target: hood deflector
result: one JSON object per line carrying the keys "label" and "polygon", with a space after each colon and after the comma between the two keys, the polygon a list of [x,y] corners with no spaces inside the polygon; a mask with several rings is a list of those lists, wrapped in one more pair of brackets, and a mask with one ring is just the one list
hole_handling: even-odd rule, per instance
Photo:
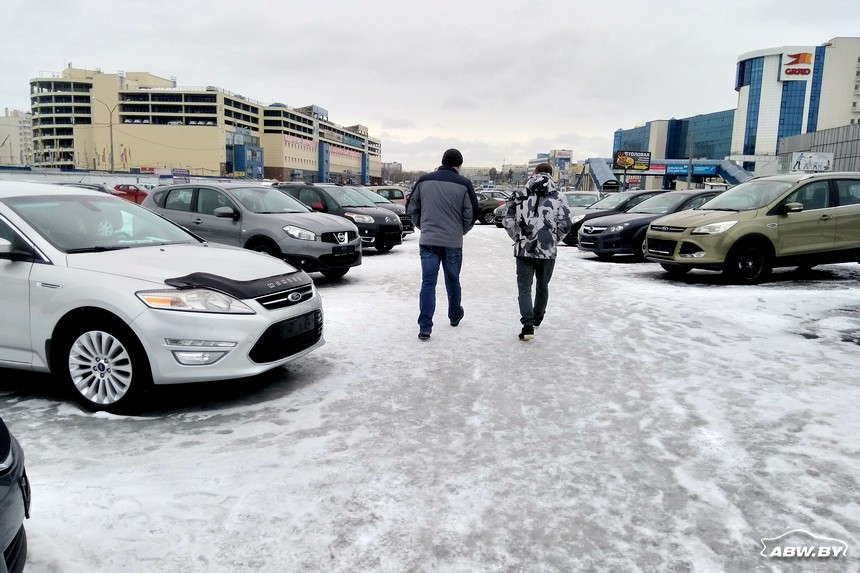
{"label": "hood deflector", "polygon": [[312,279],[302,270],[250,281],[239,281],[208,273],[197,272],[180,277],[165,279],[165,284],[180,289],[203,288],[213,289],[240,299],[247,299],[256,298],[261,296],[308,285],[312,283]]}

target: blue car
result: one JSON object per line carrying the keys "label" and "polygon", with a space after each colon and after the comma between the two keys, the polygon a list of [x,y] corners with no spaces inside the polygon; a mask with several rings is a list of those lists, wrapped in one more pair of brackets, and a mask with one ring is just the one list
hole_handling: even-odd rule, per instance
{"label": "blue car", "polygon": [[27,552],[26,534],[23,523],[25,518],[29,518],[30,494],[30,487],[24,467],[24,455],[19,443],[9,432],[4,422],[0,418],[0,548],[2,552],[3,560],[0,565],[4,567],[0,571],[12,573],[20,573],[24,568]]}

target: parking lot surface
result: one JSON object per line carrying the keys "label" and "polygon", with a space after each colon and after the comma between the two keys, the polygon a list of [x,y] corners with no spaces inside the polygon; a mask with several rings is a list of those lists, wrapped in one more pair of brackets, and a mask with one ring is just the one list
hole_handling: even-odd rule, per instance
{"label": "parking lot surface", "polygon": [[860,468],[860,264],[827,265],[802,275],[787,268],[760,286],[728,286],[714,273],[695,272],[674,282],[656,264],[598,260],[571,247],[560,248],[546,319],[532,342],[520,343],[513,256],[507,235],[493,226],[478,226],[466,238],[462,279],[466,316],[456,329],[447,324],[441,276],[436,322],[430,341],[416,339],[420,270],[417,232],[387,254],[366,253],[364,263],[336,282],[316,277],[323,297],[327,346],[284,368],[250,380],[157,389],[152,405],[135,417],[85,413],[55,389],[47,377],[0,369],[0,413],[24,448],[33,491],[27,572],[416,571],[809,571],[810,562],[764,557],[760,540],[798,529],[847,542],[849,557],[814,562],[814,570],[856,570],[860,524],[857,496]]}

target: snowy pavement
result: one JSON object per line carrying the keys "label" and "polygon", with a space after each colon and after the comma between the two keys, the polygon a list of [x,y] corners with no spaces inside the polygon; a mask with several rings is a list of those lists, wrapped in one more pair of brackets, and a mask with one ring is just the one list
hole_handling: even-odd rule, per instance
{"label": "snowy pavement", "polygon": [[[857,571],[860,566],[860,264],[820,266],[807,275],[779,269],[771,282],[757,287],[724,285],[716,273],[694,272],[679,281],[668,280],[658,265],[599,260],[570,247],[560,249],[546,319],[532,342],[520,343],[513,256],[503,230],[479,225],[466,238],[463,275],[465,318],[456,329],[447,324],[441,275],[435,328],[429,342],[417,340],[417,305],[420,274],[416,234],[388,254],[367,253],[363,264],[339,281],[318,281],[324,304],[327,346],[282,369],[250,380],[157,389],[157,405],[135,418],[87,413],[63,398],[46,377],[0,369],[0,415],[24,447],[33,492],[27,572],[112,572],[607,571]],[[802,560],[761,556],[762,540],[796,529],[847,542],[848,558]]]}

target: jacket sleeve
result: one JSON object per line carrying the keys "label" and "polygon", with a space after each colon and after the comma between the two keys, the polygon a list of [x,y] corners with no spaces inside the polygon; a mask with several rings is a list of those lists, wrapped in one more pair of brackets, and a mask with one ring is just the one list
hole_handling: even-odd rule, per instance
{"label": "jacket sleeve", "polygon": [[562,193],[559,196],[560,205],[557,211],[557,220],[558,238],[561,239],[568,235],[572,228],[571,214],[566,197]]}
{"label": "jacket sleeve", "polygon": [[472,219],[469,227],[470,229],[476,223],[479,216],[480,207],[478,202],[474,188],[471,181],[467,181],[467,194],[469,198],[471,204],[472,212]]}
{"label": "jacket sleeve", "polygon": [[417,182],[407,200],[407,214],[410,218],[414,226],[420,230],[421,226],[420,216],[421,212],[420,190]]}
{"label": "jacket sleeve", "polygon": [[515,241],[518,241],[519,230],[516,219],[516,202],[512,199],[507,201],[506,206],[505,215],[502,221],[503,228],[504,228],[511,239]]}

